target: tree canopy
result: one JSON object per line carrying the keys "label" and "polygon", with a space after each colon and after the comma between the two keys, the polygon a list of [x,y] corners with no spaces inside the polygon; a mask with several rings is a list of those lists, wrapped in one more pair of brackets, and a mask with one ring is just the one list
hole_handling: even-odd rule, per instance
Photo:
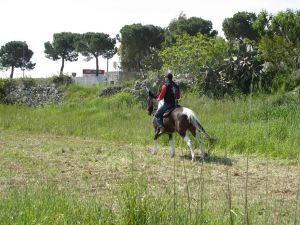
{"label": "tree canopy", "polygon": [[222,61],[226,56],[228,49],[227,45],[224,39],[218,37],[212,38],[199,34],[196,36],[190,36],[185,34],[181,36],[177,36],[176,43],[171,47],[167,48],[161,53],[162,55],[165,70],[171,70],[176,73],[190,73],[195,75],[199,74],[202,67],[209,63],[211,63],[214,61]]}
{"label": "tree canopy", "polygon": [[60,33],[55,33],[53,36],[53,41],[51,44],[49,41],[44,44],[46,57],[55,61],[59,59],[61,59],[61,65],[60,74],[64,73],[63,72],[64,66],[64,62],[67,61],[73,62],[78,60],[78,54],[75,49],[75,41],[78,34],[76,34],[68,32],[64,32]]}
{"label": "tree canopy", "polygon": [[299,67],[300,43],[300,11],[296,11],[286,10],[288,11],[280,12],[275,15],[271,15],[264,11],[259,14],[257,19],[254,24],[254,28],[260,33],[261,37],[259,43],[260,54],[263,60],[272,63],[277,69],[282,68],[283,64],[291,67]]}
{"label": "tree canopy", "polygon": [[165,32],[166,40],[166,45],[169,46],[175,43],[176,36],[180,35],[187,34],[191,36],[196,36],[198,33],[206,35],[212,37],[216,36],[219,33],[215,30],[213,30],[213,26],[211,21],[210,20],[206,20],[199,17],[193,17],[187,18],[185,14],[181,13],[178,18],[173,19],[170,23],[166,29],[166,34]]}
{"label": "tree canopy", "polygon": [[93,58],[97,59],[96,60],[96,74],[98,77],[99,73],[99,56],[106,58],[112,57],[112,55],[116,53],[115,44],[116,44],[116,40],[115,38],[111,38],[108,34],[102,33],[89,32],[87,33],[81,34],[78,38],[76,43],[76,47],[77,51],[81,53],[84,57],[85,56],[87,61],[91,60]]}
{"label": "tree canopy", "polygon": [[18,41],[11,41],[2,46],[0,50],[0,63],[1,67],[6,68],[6,69],[11,68],[10,78],[12,79],[13,77],[15,67],[16,68],[20,68],[24,70],[27,69],[29,70],[34,69],[35,65],[36,64],[31,62],[31,58],[33,55],[33,51],[29,49],[27,44],[26,42]]}
{"label": "tree canopy", "polygon": [[233,17],[227,18],[225,18],[222,25],[225,36],[227,40],[242,40],[245,38],[247,38],[251,40],[257,40],[258,36],[257,32],[252,26],[256,19],[257,18],[255,13],[248,12],[242,11],[244,12],[239,12],[233,15]]}
{"label": "tree canopy", "polygon": [[[164,33],[163,29],[157,26],[151,25],[134,24],[130,25],[125,25],[120,31],[119,41],[121,42],[120,52],[119,52],[121,59],[121,66],[123,70],[128,71],[136,71],[147,70],[148,67],[151,67],[155,69],[161,69],[159,64],[155,66],[148,61],[147,62],[147,58],[152,57],[158,57],[157,50],[161,50],[161,46],[164,39]],[[158,61],[157,58],[153,61]]]}

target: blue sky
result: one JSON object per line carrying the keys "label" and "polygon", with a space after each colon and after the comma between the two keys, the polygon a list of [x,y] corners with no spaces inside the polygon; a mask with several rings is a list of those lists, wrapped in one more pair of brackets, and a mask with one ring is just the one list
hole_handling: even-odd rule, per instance
{"label": "blue sky", "polygon": [[[41,0],[1,0],[0,6],[1,10],[0,15],[1,27],[0,44],[1,46],[10,41],[26,41],[35,54],[31,60],[37,64],[34,70],[30,71],[25,71],[25,76],[36,77],[48,77],[58,73],[60,66],[60,61],[54,62],[44,57],[44,43],[48,41],[52,41],[52,34],[60,32],[75,32],[79,33],[90,32],[104,32],[114,37],[124,25],[129,25],[134,23],[151,24],[162,27],[166,27],[172,19],[176,18],[182,12],[188,17],[196,16],[207,20],[211,20],[214,28],[222,35],[222,23],[225,18],[234,16],[232,15],[239,11],[245,11],[258,13],[262,10],[266,10],[272,14],[289,9],[299,10],[300,0],[211,0],[207,1],[199,0],[186,0],[182,1],[166,0],[153,0],[151,1],[135,0]],[[82,76],[82,69],[93,69],[95,66],[95,61],[85,62],[81,56],[77,62],[66,62],[65,67],[65,72],[69,73],[76,72],[78,76]],[[9,76],[10,70],[0,72],[0,77],[4,78]],[[100,69],[106,69],[106,61],[100,58]],[[113,70],[113,61],[119,62],[118,57],[114,57],[110,62],[110,66],[109,70]],[[19,69],[15,69],[15,77],[21,77],[22,73]]]}

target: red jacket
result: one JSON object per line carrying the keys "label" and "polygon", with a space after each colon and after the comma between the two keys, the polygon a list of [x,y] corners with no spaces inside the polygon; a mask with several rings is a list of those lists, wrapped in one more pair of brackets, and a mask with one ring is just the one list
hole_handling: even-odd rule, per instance
{"label": "red jacket", "polygon": [[[157,99],[159,101],[163,99],[164,99],[167,89],[167,87],[164,83],[161,90],[161,91]],[[179,88],[177,88],[175,94],[175,98],[178,99],[180,98],[180,92]]]}
{"label": "red jacket", "polygon": [[162,89],[157,99],[159,101],[163,99],[164,99],[165,93],[166,95],[167,88],[165,84],[163,84]]}

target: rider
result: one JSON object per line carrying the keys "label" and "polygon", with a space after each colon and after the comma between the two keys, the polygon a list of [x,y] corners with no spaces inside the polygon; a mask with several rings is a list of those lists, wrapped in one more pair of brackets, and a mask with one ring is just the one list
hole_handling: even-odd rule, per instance
{"label": "rider", "polygon": [[176,106],[177,105],[177,101],[180,97],[180,92],[177,84],[174,83],[172,79],[173,79],[173,74],[169,73],[164,77],[166,78],[165,83],[164,85],[163,83],[162,89],[157,99],[159,103],[159,101],[164,100],[164,102],[162,106],[158,109],[155,115],[155,116],[157,123],[158,128],[158,132],[162,132],[163,126],[164,128],[163,121],[163,115],[166,110],[170,109]]}

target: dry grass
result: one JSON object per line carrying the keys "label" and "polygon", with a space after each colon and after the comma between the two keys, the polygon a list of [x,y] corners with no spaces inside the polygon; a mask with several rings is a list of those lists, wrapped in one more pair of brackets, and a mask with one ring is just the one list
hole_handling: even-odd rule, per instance
{"label": "dry grass", "polygon": [[[231,155],[227,157],[212,154],[210,158],[202,163],[200,158],[195,163],[190,162],[187,149],[177,149],[175,159],[170,159],[169,148],[161,148],[157,155],[152,155],[152,146],[123,145],[90,139],[77,138],[67,136],[41,135],[19,132],[1,131],[0,142],[0,192],[3,194],[12,187],[25,187],[32,184],[41,184],[54,183],[61,189],[67,190],[74,195],[83,198],[96,197],[114,208],[119,207],[114,204],[122,186],[133,176],[140,177],[146,180],[149,191],[154,195],[172,193],[174,189],[177,195],[187,199],[189,193],[189,203],[193,209],[199,207],[199,191],[202,186],[204,190],[202,202],[203,208],[220,216],[226,214],[227,203],[226,196],[228,189],[227,170],[231,181],[230,187],[232,203],[232,213],[239,221],[244,215],[244,202],[246,171],[246,157],[237,155]],[[280,160],[268,161],[251,156],[249,160],[248,187],[248,200],[250,216],[250,221],[260,223],[264,221],[275,221],[279,224],[289,224],[295,212],[300,170],[299,163]]]}

